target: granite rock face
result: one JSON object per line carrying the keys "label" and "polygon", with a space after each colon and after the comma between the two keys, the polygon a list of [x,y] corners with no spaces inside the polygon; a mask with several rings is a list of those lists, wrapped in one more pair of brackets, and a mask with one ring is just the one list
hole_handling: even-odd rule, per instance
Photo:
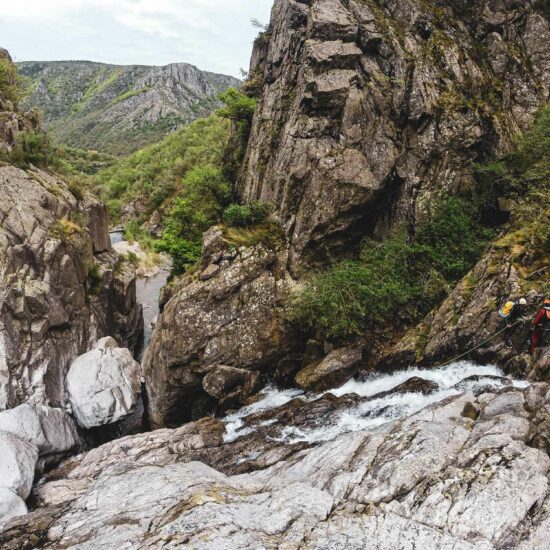
{"label": "granite rock face", "polygon": [[106,209],[103,204],[86,193],[80,200],[75,197],[64,182],[52,174],[33,168],[24,170],[11,166],[0,166],[0,410],[14,407],[25,402],[61,407],[66,403],[65,376],[72,361],[90,348],[102,336],[113,335],[121,345],[132,348],[137,345],[142,329],[141,307],[136,303],[134,267],[120,259],[110,246]]}
{"label": "granite rock face", "polygon": [[[550,462],[547,433],[550,390],[547,384],[537,384],[526,390],[508,389],[476,396],[467,392],[436,403],[407,418],[372,429],[340,434],[321,444],[293,444],[274,437],[276,425],[267,426],[231,442],[224,442],[222,422],[208,418],[173,430],[161,430],[116,441],[72,459],[43,479],[35,493],[37,508],[24,518],[11,520],[0,534],[0,543],[5,549],[26,548],[31,543],[44,548],[69,547],[73,548],[112,547],[123,544],[128,548],[173,548],[187,545],[202,549],[235,548],[440,548],[542,548],[546,544]],[[303,420],[311,427],[320,421],[317,413],[331,401],[324,397],[317,401],[301,403]],[[335,416],[351,403],[349,399],[335,398],[331,400]],[[274,411],[279,419],[297,409],[294,400]],[[462,414],[469,406],[479,412],[476,419]]]}
{"label": "granite rock face", "polygon": [[67,391],[73,414],[81,427],[87,429],[115,423],[133,414],[141,398],[140,365],[134,360],[131,352],[127,349],[118,347],[117,342],[110,336],[97,341],[92,350],[78,357],[71,365],[68,372],[66,382]]}
{"label": "granite rock face", "polygon": [[201,404],[215,401],[211,394],[203,389],[203,378],[219,365],[252,371],[261,371],[274,365],[286,355],[293,346],[283,314],[293,282],[283,268],[286,257],[284,251],[271,249],[263,245],[237,248],[226,243],[220,228],[213,228],[204,235],[201,267],[197,276],[185,275],[171,290],[171,296],[159,317],[151,343],[144,356],[143,365],[148,395],[149,417],[152,426],[176,425],[196,415],[202,416],[206,411]]}
{"label": "granite rock face", "polygon": [[510,149],[512,135],[529,124],[538,107],[548,99],[550,86],[550,53],[542,45],[550,40],[549,23],[534,1],[512,2],[505,0],[473,2],[406,0],[275,0],[269,31],[257,40],[250,73],[259,84],[260,97],[238,186],[243,200],[257,199],[275,204],[275,214],[282,223],[290,241],[289,264],[292,274],[325,261],[328,253],[346,253],[366,235],[385,236],[394,225],[406,224],[412,228],[426,213],[427,203],[435,196],[468,190],[472,183],[471,162]]}

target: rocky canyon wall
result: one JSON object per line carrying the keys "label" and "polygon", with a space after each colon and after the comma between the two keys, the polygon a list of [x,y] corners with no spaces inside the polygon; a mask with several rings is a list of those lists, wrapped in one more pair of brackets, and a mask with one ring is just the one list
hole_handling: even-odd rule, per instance
{"label": "rocky canyon wall", "polygon": [[[70,189],[66,182],[49,172],[30,165],[13,166],[9,161],[9,154],[26,132],[41,133],[35,116],[17,111],[13,103],[0,92],[0,150],[6,154],[7,162],[0,162],[0,411],[26,402],[60,407],[66,403],[65,376],[72,360],[86,351],[102,336],[113,335],[121,345],[133,348],[137,345],[142,329],[141,307],[136,303],[134,268],[119,257],[111,248],[108,231],[108,220],[105,206],[86,192]],[[2,59],[10,62],[9,53],[1,51]]]}
{"label": "rocky canyon wall", "polygon": [[269,30],[257,40],[250,75],[260,83],[261,94],[239,183],[240,196],[246,201],[257,199],[272,203],[290,241],[289,267],[295,275],[304,264],[320,264],[332,253],[350,253],[350,248],[366,235],[384,235],[397,224],[413,228],[425,213],[430,198],[467,191],[472,185],[471,163],[508,149],[514,134],[527,126],[541,103],[548,100],[550,81],[549,24],[531,1],[521,2],[502,0],[474,2],[401,0],[276,0]]}

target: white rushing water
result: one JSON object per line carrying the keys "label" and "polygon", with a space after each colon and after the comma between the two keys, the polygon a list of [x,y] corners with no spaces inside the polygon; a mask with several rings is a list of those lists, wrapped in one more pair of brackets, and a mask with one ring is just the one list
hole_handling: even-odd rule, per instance
{"label": "white rushing water", "polygon": [[[374,374],[362,382],[351,380],[339,388],[327,392],[339,397],[348,394],[354,394],[368,398],[395,388],[413,377],[417,377],[437,383],[439,389],[431,394],[413,393],[396,394],[372,399],[343,411],[329,424],[304,430],[295,426],[285,426],[277,440],[292,443],[303,441],[311,443],[331,440],[343,433],[373,428],[392,421],[409,416],[432,404],[465,391],[488,386],[495,389],[502,388],[503,382],[490,377],[504,377],[503,372],[497,367],[476,365],[466,361],[461,361],[439,369],[424,369],[414,368],[389,374]],[[245,426],[244,419],[253,414],[281,406],[296,398],[306,401],[312,401],[319,398],[322,394],[307,394],[298,390],[279,390],[269,386],[263,392],[264,398],[226,417],[226,442],[232,441],[255,430],[257,426]],[[524,388],[528,386],[528,382],[509,379],[515,388]],[[458,387],[454,387],[462,381],[473,376],[480,377],[476,380],[468,380]],[[272,424],[277,421],[271,420],[262,425]]]}

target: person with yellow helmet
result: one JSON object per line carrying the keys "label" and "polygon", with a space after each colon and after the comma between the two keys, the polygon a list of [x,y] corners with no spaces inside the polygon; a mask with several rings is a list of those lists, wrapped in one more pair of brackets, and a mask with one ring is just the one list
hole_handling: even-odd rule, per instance
{"label": "person with yellow helmet", "polygon": [[525,312],[527,305],[527,300],[523,297],[516,300],[510,299],[506,302],[503,305],[498,311],[498,315],[506,321],[506,329],[504,333],[504,339],[506,347],[513,347],[512,338],[514,331],[514,327],[522,320],[528,321],[522,318]]}
{"label": "person with yellow helmet", "polygon": [[544,344],[550,332],[550,299],[545,299],[543,305],[543,306],[534,319],[531,325],[531,342],[530,353],[534,354],[536,348]]}

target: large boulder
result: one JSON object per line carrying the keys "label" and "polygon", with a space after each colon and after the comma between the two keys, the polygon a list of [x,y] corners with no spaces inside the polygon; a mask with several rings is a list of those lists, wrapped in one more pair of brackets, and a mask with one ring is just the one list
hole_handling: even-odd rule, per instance
{"label": "large boulder", "polygon": [[260,376],[258,372],[220,365],[209,372],[204,378],[202,382],[204,390],[213,397],[219,400],[220,406],[224,408],[233,407],[244,404],[250,396],[259,390]]}
{"label": "large boulder", "polygon": [[27,508],[24,500],[29,496],[35,475],[40,475],[46,468],[55,466],[68,454],[80,448],[82,442],[78,434],[74,420],[63,410],[24,404],[15,408],[0,413],[0,445],[2,457],[0,464],[0,524],[15,516],[26,514]]}
{"label": "large boulder", "polygon": [[35,468],[38,458],[38,448],[34,445],[10,433],[0,431],[0,448],[2,452],[2,459],[0,462],[0,487],[11,490],[24,500],[29,496],[32,488],[35,472]]}
{"label": "large boulder", "polygon": [[0,431],[10,433],[27,442],[37,447],[41,457],[49,455],[57,455],[69,452],[78,448],[81,443],[74,420],[64,410],[24,404],[12,409],[0,412]]}
{"label": "large boulder", "polygon": [[87,193],[73,195],[66,183],[52,174],[36,169],[24,170],[3,164],[0,168],[0,411],[27,402],[61,408],[66,404],[65,378],[70,364],[76,357],[89,350],[95,341],[106,335],[114,335],[122,345],[134,348],[138,343],[142,328],[141,308],[136,301],[136,277],[134,268],[111,250],[108,235],[108,220],[105,206]]}
{"label": "large boulder", "polygon": [[359,347],[348,347],[336,349],[332,351],[323,359],[319,362],[314,362],[298,372],[295,378],[296,384],[301,388],[307,391],[314,391],[318,392],[338,387],[351,378],[359,368],[362,358],[362,349]]}
{"label": "large boulder", "polygon": [[106,337],[97,342],[91,351],[79,357],[71,364],[66,380],[67,390],[73,414],[81,427],[88,429],[115,423],[133,414],[141,397],[140,367],[128,349],[119,348],[115,340],[110,337]]}
{"label": "large boulder", "polygon": [[202,257],[198,273],[184,276],[170,291],[170,296],[159,318],[149,347],[143,359],[143,369],[146,380],[150,422],[153,427],[174,426],[206,412],[200,403],[213,399],[203,386],[203,380],[208,373],[220,365],[251,371],[274,370],[278,362],[293,350],[296,345],[286,319],[286,313],[293,281],[285,270],[286,254],[284,249],[261,244],[248,247],[238,247],[226,242],[222,230],[217,226],[204,234]]}
{"label": "large boulder", "polygon": [[24,500],[16,493],[12,490],[5,487],[0,487],[0,527],[10,519],[16,517],[25,515],[28,510]]}

